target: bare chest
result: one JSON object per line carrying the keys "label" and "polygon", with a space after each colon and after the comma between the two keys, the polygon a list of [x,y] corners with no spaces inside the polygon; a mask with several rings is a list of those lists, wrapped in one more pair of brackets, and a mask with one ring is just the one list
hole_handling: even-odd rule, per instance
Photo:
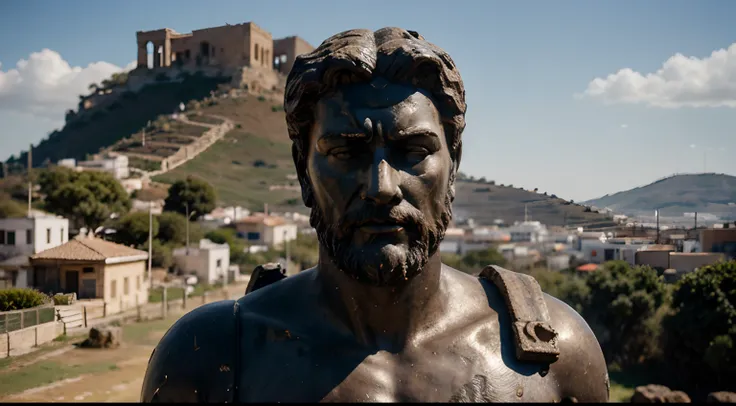
{"label": "bare chest", "polygon": [[423,346],[396,353],[381,351],[374,352],[348,345],[325,344],[292,338],[283,340],[268,340],[256,351],[248,351],[247,360],[242,358],[238,394],[239,401],[292,402],[504,402],[554,401],[558,399],[555,382],[546,373],[543,366],[517,363],[513,355],[513,343],[507,343],[487,328],[481,328],[444,340],[437,340]]}

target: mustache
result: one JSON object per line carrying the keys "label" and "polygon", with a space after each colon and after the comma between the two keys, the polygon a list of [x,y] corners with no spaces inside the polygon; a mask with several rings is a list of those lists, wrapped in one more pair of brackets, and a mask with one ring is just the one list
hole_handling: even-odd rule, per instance
{"label": "mustache", "polygon": [[426,220],[422,212],[405,201],[402,201],[399,205],[391,206],[368,204],[355,206],[347,211],[342,217],[339,222],[339,230],[343,233],[350,233],[356,228],[371,223],[397,224],[407,229],[416,229],[426,225]]}

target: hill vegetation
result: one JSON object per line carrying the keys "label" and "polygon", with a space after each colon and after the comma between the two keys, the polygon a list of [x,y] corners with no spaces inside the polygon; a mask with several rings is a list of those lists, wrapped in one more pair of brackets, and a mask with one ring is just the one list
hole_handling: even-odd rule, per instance
{"label": "hill vegetation", "polygon": [[659,209],[662,215],[680,216],[685,212],[702,212],[727,217],[736,215],[736,177],[724,174],[705,173],[695,174],[677,175],[665,178],[644,186],[590,200],[586,203],[602,208],[607,207],[615,211],[631,215],[647,214],[651,215],[655,209]]}
{"label": "hill vegetation", "polygon": [[[55,131],[33,148],[32,158],[34,167],[39,167],[49,163],[54,163],[65,158],[84,159],[87,155],[96,153],[135,133],[145,126],[147,122],[154,120],[160,115],[173,113],[181,103],[204,98],[219,85],[228,82],[229,78],[218,77],[214,78],[196,74],[194,75],[180,75],[180,81],[170,81],[160,80],[146,86],[138,92],[126,91],[115,101],[104,107],[95,109],[93,113],[78,117],[73,111],[67,112],[67,122],[61,130]],[[27,150],[16,156],[12,156],[8,161],[10,171],[26,167],[27,159]]]}

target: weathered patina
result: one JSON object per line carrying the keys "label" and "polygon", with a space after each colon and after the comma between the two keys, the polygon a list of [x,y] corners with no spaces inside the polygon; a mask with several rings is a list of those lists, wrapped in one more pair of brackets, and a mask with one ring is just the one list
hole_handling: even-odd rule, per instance
{"label": "weathered patina", "polygon": [[465,124],[465,92],[459,72],[449,55],[414,32],[396,28],[348,31],[327,39],[314,52],[298,57],[288,78],[285,99],[286,118],[304,203],[311,208],[311,222],[321,242],[318,265],[287,279],[275,274],[274,282],[254,289],[237,301],[224,301],[200,307],[183,317],[169,330],[151,356],[142,391],[143,402],[310,402],[314,401],[463,402],[567,401],[600,402],[608,401],[608,376],[601,348],[586,322],[566,304],[541,292],[533,278],[496,267],[485,268],[479,279],[442,264],[438,247],[450,221],[455,179],[461,158],[461,137]]}

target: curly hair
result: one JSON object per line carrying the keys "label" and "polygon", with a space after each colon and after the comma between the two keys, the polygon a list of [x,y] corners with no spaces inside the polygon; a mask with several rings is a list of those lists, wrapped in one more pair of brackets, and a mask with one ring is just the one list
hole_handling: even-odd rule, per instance
{"label": "curly hair", "polygon": [[[415,32],[387,26],[374,32],[366,29],[358,29],[342,32],[327,39],[314,51],[297,57],[287,79],[284,102],[289,136],[293,143],[292,152],[298,175],[303,186],[306,179],[306,158],[305,149],[308,145],[309,135],[315,120],[314,107],[321,98],[344,85],[369,82],[377,76],[398,84],[409,84],[430,93],[440,114],[454,166],[450,181],[454,183],[455,171],[460,159],[462,147],[461,136],[465,126],[465,115],[466,109],[464,85],[456,65],[447,53]],[[311,197],[306,195],[302,187],[305,205],[311,206]]]}

